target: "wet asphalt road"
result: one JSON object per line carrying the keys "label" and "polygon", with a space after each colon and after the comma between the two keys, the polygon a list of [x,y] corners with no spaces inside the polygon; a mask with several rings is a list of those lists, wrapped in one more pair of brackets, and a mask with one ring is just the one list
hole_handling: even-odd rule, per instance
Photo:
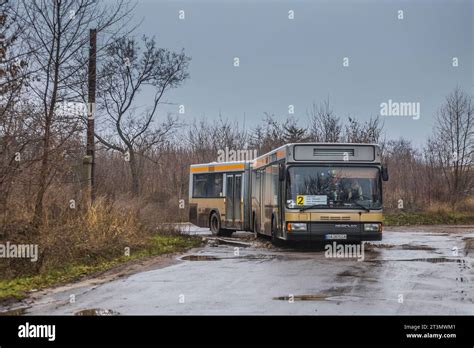
{"label": "wet asphalt road", "polygon": [[[432,232],[429,227],[405,230],[401,228],[385,231],[383,241],[365,245],[364,262],[353,259],[327,258],[323,249],[293,248],[272,248],[264,241],[251,242],[249,247],[240,246],[236,255],[236,246],[215,243],[181,256],[177,262],[166,267],[138,273],[100,285],[89,285],[48,294],[34,301],[24,314],[74,314],[86,309],[100,309],[122,314],[158,314],[173,315],[190,314],[241,315],[246,314],[361,315],[395,314],[402,315],[449,315],[474,314],[474,272],[472,268],[474,251],[469,252],[465,247],[468,238],[474,238],[474,227],[459,229],[448,227]],[[71,293],[75,295],[75,304],[69,301]],[[194,231],[199,234],[206,231]]]}

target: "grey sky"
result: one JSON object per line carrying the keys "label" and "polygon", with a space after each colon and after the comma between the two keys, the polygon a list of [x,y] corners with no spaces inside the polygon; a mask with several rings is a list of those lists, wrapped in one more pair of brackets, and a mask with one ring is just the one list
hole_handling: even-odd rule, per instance
{"label": "grey sky", "polygon": [[[420,147],[431,132],[436,111],[456,85],[473,94],[473,1],[464,0],[434,1],[261,1],[236,0],[216,1],[199,0],[181,1],[139,0],[134,18],[145,20],[137,33],[156,37],[159,46],[176,50],[183,48],[192,59],[190,66],[190,78],[181,88],[171,91],[165,98],[176,105],[162,105],[159,116],[165,115],[167,111],[176,113],[178,104],[185,104],[186,114],[180,116],[187,120],[203,117],[216,119],[220,110],[224,117],[238,120],[242,127],[245,118],[246,126],[251,127],[261,122],[264,112],[274,113],[279,120],[286,118],[289,104],[295,105],[295,117],[305,122],[306,111],[314,101],[319,102],[329,97],[335,112],[341,117],[352,116],[365,120],[380,113],[380,103],[389,101],[420,102],[421,116],[418,121],[408,117],[384,117],[387,138],[405,137]],[[233,67],[233,57],[240,57],[240,68]],[[452,67],[452,57],[458,57],[459,67]],[[294,10],[295,17],[292,21],[288,19],[288,10]],[[404,20],[397,19],[398,10],[404,10]],[[179,20],[179,10],[185,10],[185,20]],[[349,67],[343,67],[343,57],[349,57]]]}

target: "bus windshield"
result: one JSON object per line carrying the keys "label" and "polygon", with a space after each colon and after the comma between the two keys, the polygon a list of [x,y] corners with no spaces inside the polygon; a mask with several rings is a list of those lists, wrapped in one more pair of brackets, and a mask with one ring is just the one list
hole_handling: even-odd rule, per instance
{"label": "bus windshield", "polygon": [[381,209],[382,202],[379,169],[375,167],[323,166],[292,166],[288,168],[287,183],[287,197],[286,203],[288,208],[294,209],[312,207],[316,209],[334,208],[351,209]]}

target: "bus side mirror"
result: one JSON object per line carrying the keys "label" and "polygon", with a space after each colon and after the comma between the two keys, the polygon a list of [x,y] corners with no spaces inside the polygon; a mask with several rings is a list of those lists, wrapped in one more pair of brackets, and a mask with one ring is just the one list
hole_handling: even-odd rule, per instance
{"label": "bus side mirror", "polygon": [[384,181],[388,181],[389,179],[388,168],[386,166],[382,166],[381,172],[382,180]]}
{"label": "bus side mirror", "polygon": [[280,163],[279,168],[279,181],[281,182],[285,180],[286,176],[286,169],[284,164],[282,163]]}

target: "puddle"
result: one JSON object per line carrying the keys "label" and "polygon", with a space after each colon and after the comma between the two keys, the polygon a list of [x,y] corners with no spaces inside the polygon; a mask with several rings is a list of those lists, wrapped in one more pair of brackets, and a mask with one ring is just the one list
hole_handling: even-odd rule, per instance
{"label": "puddle", "polygon": [[322,291],[326,294],[330,294],[329,296],[333,297],[336,296],[340,296],[346,293],[351,291],[354,288],[351,286],[340,286],[338,287],[332,287]]}
{"label": "puddle", "polygon": [[337,276],[342,277],[357,277],[359,276],[349,271],[344,271],[338,274],[337,275]]}
{"label": "puddle", "polygon": [[250,254],[248,255],[234,256],[224,257],[220,257],[209,255],[186,255],[180,258],[180,260],[193,261],[214,261],[232,259],[243,260],[241,261],[250,260],[260,260],[283,259],[289,259],[285,256],[266,254]]}
{"label": "puddle", "polygon": [[20,316],[24,315],[29,307],[21,307],[23,308],[19,308],[2,312],[0,312],[0,316]]}
{"label": "puddle", "polygon": [[219,258],[214,256],[204,255],[187,255],[180,258],[181,260],[194,261],[216,261],[221,259]]}
{"label": "puddle", "polygon": [[321,293],[313,294],[293,295],[281,296],[272,298],[275,300],[288,301],[337,301],[352,300],[359,297],[355,296],[350,296],[344,295],[351,287],[339,287],[337,288],[332,288],[325,290]]}
{"label": "puddle", "polygon": [[79,316],[109,316],[118,315],[121,313],[108,309],[103,309],[96,308],[92,309],[86,309],[75,313],[74,315]]}
{"label": "puddle", "polygon": [[323,294],[314,294],[310,295],[295,295],[291,297],[289,296],[285,296],[275,297],[272,299],[277,300],[288,301],[292,300],[297,301],[323,301],[327,299],[328,299],[329,295]]}
{"label": "puddle", "polygon": [[427,245],[416,245],[404,244],[400,245],[388,244],[378,244],[366,243],[365,245],[368,249],[369,250],[373,248],[392,249],[413,250],[434,250],[436,249],[432,247]]}
{"label": "puddle", "polygon": [[425,258],[405,259],[401,259],[373,260],[365,260],[365,262],[372,262],[376,263],[385,262],[392,262],[396,261],[407,262],[416,262],[420,261],[422,262],[437,263],[454,262],[461,263],[465,263],[465,260],[457,259],[450,259],[445,257],[442,257],[438,258]]}
{"label": "puddle", "polygon": [[327,300],[330,301],[337,301],[338,303],[338,304],[342,302],[347,302],[360,301],[362,297],[358,296],[348,295],[341,295],[343,296],[338,296],[328,297]]}
{"label": "puddle", "polygon": [[404,244],[400,246],[401,249],[406,250],[434,250],[436,249],[427,245],[414,245]]}
{"label": "puddle", "polygon": [[332,299],[336,297],[344,296],[344,294],[348,292],[353,288],[350,286],[342,286],[340,287],[332,287],[324,290],[320,293],[314,294],[294,295],[293,294],[291,298],[290,295],[284,296],[276,297],[272,298],[275,300],[290,301],[288,300],[301,301],[321,301],[328,300]]}
{"label": "puddle", "polygon": [[439,232],[441,233],[425,233],[422,235],[427,236],[449,236],[449,233],[445,233]]}
{"label": "puddle", "polygon": [[372,248],[379,248],[390,249],[395,247],[395,245],[391,244],[379,244],[365,243],[365,247]]}
{"label": "puddle", "polygon": [[249,254],[251,255],[247,255],[236,257],[232,257],[236,259],[256,260],[269,260],[274,259],[285,260],[289,260],[290,258],[285,255],[259,254]]}
{"label": "puddle", "polygon": [[[434,263],[454,262],[462,263],[460,259],[450,259],[443,257],[439,258],[421,258],[417,259],[399,260],[402,261],[420,261]],[[463,259],[462,261],[464,261]]]}

